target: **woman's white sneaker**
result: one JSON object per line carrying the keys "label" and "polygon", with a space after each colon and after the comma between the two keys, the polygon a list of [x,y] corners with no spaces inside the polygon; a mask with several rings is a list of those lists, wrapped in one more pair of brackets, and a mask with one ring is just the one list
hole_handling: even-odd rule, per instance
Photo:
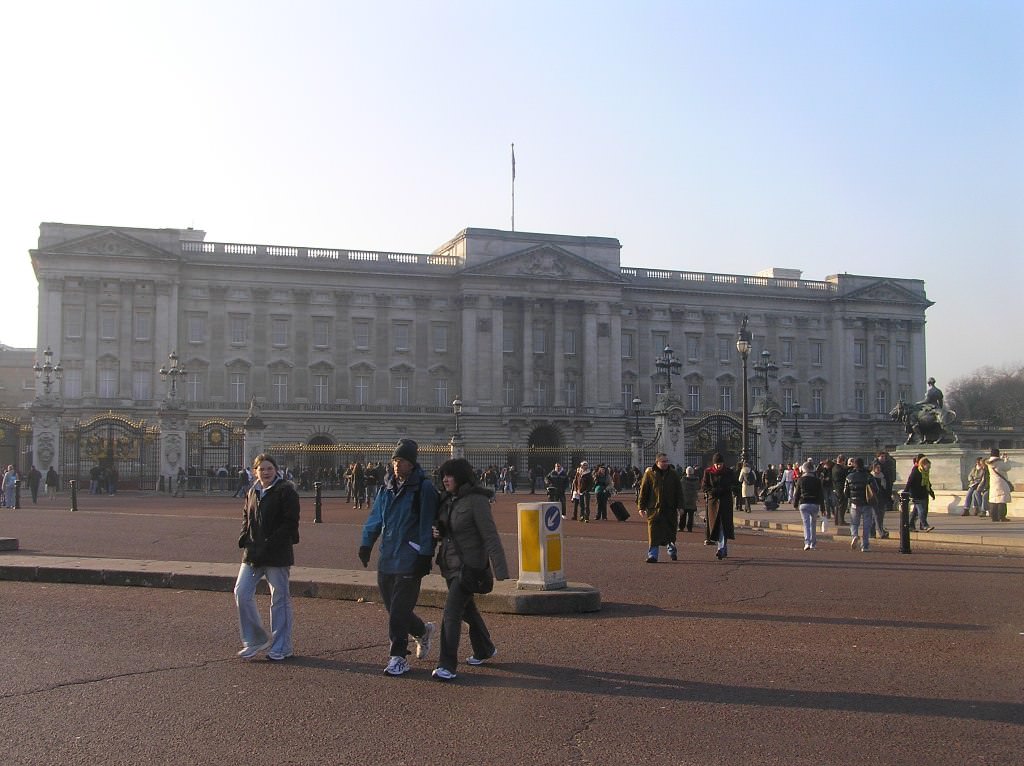
{"label": "woman's white sneaker", "polygon": [[466,659],[466,663],[470,665],[477,666],[483,664],[494,657],[497,653],[496,647],[493,652],[487,657],[483,658],[479,658],[474,655]]}

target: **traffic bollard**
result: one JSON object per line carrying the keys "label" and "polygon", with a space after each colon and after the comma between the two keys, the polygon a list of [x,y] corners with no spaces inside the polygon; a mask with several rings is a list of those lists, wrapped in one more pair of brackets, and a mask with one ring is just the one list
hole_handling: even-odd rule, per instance
{"label": "traffic bollard", "polygon": [[70,487],[71,501],[71,511],[74,512],[78,511],[77,496],[77,487],[78,483],[77,480],[70,480],[69,483]]}
{"label": "traffic bollard", "polygon": [[321,513],[322,507],[322,483],[317,480],[314,484],[315,494],[314,517],[314,523],[317,524],[322,523]]}
{"label": "traffic bollard", "polygon": [[909,492],[904,490],[899,493],[900,501],[900,554],[911,554],[910,529],[910,509],[909,511],[911,497]]}
{"label": "traffic bollard", "polygon": [[21,482],[20,478],[15,480],[15,495],[13,508],[16,510],[20,508],[21,490]]}

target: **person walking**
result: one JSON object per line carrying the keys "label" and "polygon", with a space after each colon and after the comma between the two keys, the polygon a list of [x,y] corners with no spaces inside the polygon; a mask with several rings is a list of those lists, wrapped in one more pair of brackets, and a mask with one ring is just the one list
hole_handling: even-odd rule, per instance
{"label": "person walking", "polygon": [[30,491],[33,504],[37,504],[38,494],[42,479],[42,474],[35,465],[32,465],[27,476],[27,481]]}
{"label": "person walking", "polygon": [[437,537],[442,541],[436,560],[449,589],[443,611],[438,665],[431,676],[441,682],[456,679],[457,657],[463,621],[469,626],[469,636],[473,654],[465,661],[471,665],[479,665],[494,657],[497,651],[483,618],[474,601],[474,593],[463,584],[463,570],[481,570],[491,567],[495,581],[505,580],[509,576],[505,553],[491,513],[491,490],[477,484],[475,472],[467,460],[459,458],[446,461],[439,469],[444,490],[437,518]]}
{"label": "person walking", "polygon": [[880,539],[885,539],[889,537],[889,533],[884,524],[886,513],[892,509],[894,504],[892,486],[881,462],[877,460],[872,464],[871,474],[879,491],[872,503],[875,515],[875,536]]}
{"label": "person walking", "polygon": [[683,531],[692,532],[694,519],[697,510],[700,485],[700,481],[693,466],[686,466],[685,475],[681,478],[682,498],[682,512],[679,517],[679,531]]}
{"label": "person walking", "polygon": [[670,463],[666,453],[658,453],[652,466],[646,469],[641,482],[637,505],[639,513],[647,521],[649,546],[646,563],[658,563],[659,546],[666,546],[671,560],[676,561],[678,557],[676,538],[678,527],[678,509],[682,504],[682,488],[679,476],[675,469]]}
{"label": "person walking", "polygon": [[[290,594],[289,569],[294,563],[293,547],[299,540],[300,501],[294,485],[279,474],[276,460],[267,454],[260,454],[252,461],[256,479],[245,496],[242,527],[237,544],[244,552],[234,591],[243,646],[237,656],[247,660],[268,649],[268,659],[279,662],[293,655],[293,607]],[[257,584],[265,578],[270,589],[270,634],[264,629],[255,598]]]}
{"label": "person walking", "polygon": [[430,572],[433,546],[433,529],[437,513],[438,493],[418,463],[418,444],[411,439],[402,439],[397,444],[392,456],[393,473],[388,474],[382,488],[377,494],[363,528],[358,556],[364,567],[368,566],[373,545],[380,539],[381,543],[378,564],[378,586],[384,605],[388,612],[389,660],[384,672],[392,676],[400,676],[412,670],[407,659],[410,634],[416,642],[416,659],[426,659],[431,648],[435,625],[423,621],[414,611],[420,592],[422,578]]}
{"label": "person walking", "polygon": [[52,499],[56,496],[59,484],[59,477],[53,465],[51,465],[48,470],[45,476],[44,483],[45,494],[47,498]]}
{"label": "person walking", "polygon": [[566,518],[566,493],[569,483],[569,478],[567,473],[562,465],[556,462],[552,468],[554,469],[545,476],[545,480],[549,495],[550,500],[560,502],[561,514],[562,518]]}
{"label": "person walking", "polygon": [[816,546],[816,525],[824,503],[824,491],[821,480],[818,476],[812,460],[808,460],[801,466],[801,474],[794,487],[794,498],[793,503],[800,513],[803,526],[804,540],[804,551],[814,550]]}
{"label": "person walking", "polygon": [[597,507],[595,521],[607,520],[607,508],[610,495],[612,490],[611,479],[607,468],[604,464],[600,464],[597,468],[594,477],[594,489],[596,497],[596,503]]}
{"label": "person walking", "polygon": [[13,464],[7,466],[2,478],[2,484],[5,507],[12,509],[17,508],[17,485],[19,477],[18,473]]}
{"label": "person walking", "polygon": [[716,556],[720,561],[728,556],[727,540],[735,539],[733,511],[733,490],[737,480],[735,472],[725,465],[722,453],[714,453],[711,466],[706,469],[703,475],[701,487],[707,497],[706,523],[708,540],[717,545]]}
{"label": "person walking", "polygon": [[[935,494],[930,482],[930,459],[921,455],[916,461],[908,477],[905,487],[905,491],[909,492],[921,532],[929,532],[935,528],[928,523],[928,515],[929,499],[934,499]],[[913,528],[913,518],[910,526]]]}
{"label": "person walking", "polygon": [[572,484],[574,508],[574,519],[577,519],[577,509],[578,507],[579,520],[583,523],[589,523],[590,517],[590,503],[591,495],[594,485],[594,476],[590,469],[588,461],[581,461]]}
{"label": "person walking", "polygon": [[[739,464],[739,480],[741,491],[741,500],[743,507],[745,513],[751,513],[752,507],[752,503],[755,498],[757,493],[756,482],[756,475],[754,471],[747,462],[741,461]],[[791,498],[792,494],[791,491],[787,488],[787,493]]]}
{"label": "person walking", "polygon": [[999,449],[993,447],[990,451],[990,456],[986,462],[989,475],[989,493],[988,500],[990,517],[992,522],[1007,522],[1007,506],[1011,501],[1011,494],[1013,487],[1006,474],[1006,458],[1002,457]]}
{"label": "person walking", "polygon": [[875,522],[875,515],[873,499],[878,497],[880,490],[871,475],[865,467],[863,457],[852,458],[853,465],[846,477],[843,493],[847,499],[850,511],[851,547],[855,549],[859,546],[862,552],[869,552],[871,532]]}

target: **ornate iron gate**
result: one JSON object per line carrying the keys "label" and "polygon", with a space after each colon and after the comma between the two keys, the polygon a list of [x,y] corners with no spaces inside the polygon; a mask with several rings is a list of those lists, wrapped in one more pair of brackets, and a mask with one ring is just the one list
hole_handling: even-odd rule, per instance
{"label": "ornate iron gate", "polygon": [[[685,447],[687,464],[699,467],[705,467],[711,464],[711,456],[717,452],[721,453],[727,465],[733,465],[740,460],[742,440],[742,421],[727,413],[719,412],[706,415],[686,428]],[[756,432],[750,427],[747,436],[747,449],[751,462],[756,466],[758,462]]]}
{"label": "ornate iron gate", "polygon": [[187,438],[189,487],[190,490],[218,491],[235,490],[237,483],[237,475],[243,464],[243,432],[225,420],[209,420],[200,424],[197,431],[188,433]]}
{"label": "ornate iron gate", "polygon": [[103,470],[112,487],[139,489],[153,489],[159,480],[160,461],[157,430],[142,421],[134,422],[108,412],[62,434],[61,459],[61,481],[76,479],[88,485],[91,470],[97,466]]}

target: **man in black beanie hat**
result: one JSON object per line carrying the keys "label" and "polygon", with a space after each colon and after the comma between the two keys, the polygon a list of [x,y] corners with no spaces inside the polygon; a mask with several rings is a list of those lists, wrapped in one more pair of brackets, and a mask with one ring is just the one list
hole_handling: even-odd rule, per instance
{"label": "man in black beanie hat", "polygon": [[410,439],[401,439],[396,446],[392,458],[393,474],[389,474],[371,509],[363,530],[358,556],[364,567],[368,565],[373,544],[380,538],[381,542],[378,564],[378,585],[383,602],[389,614],[390,657],[384,672],[395,677],[411,670],[407,660],[409,635],[415,640],[417,660],[426,658],[430,650],[435,627],[434,623],[426,623],[414,613],[420,590],[421,579],[430,572],[433,547],[432,529],[436,518],[438,497],[436,490],[417,462],[418,444]]}

